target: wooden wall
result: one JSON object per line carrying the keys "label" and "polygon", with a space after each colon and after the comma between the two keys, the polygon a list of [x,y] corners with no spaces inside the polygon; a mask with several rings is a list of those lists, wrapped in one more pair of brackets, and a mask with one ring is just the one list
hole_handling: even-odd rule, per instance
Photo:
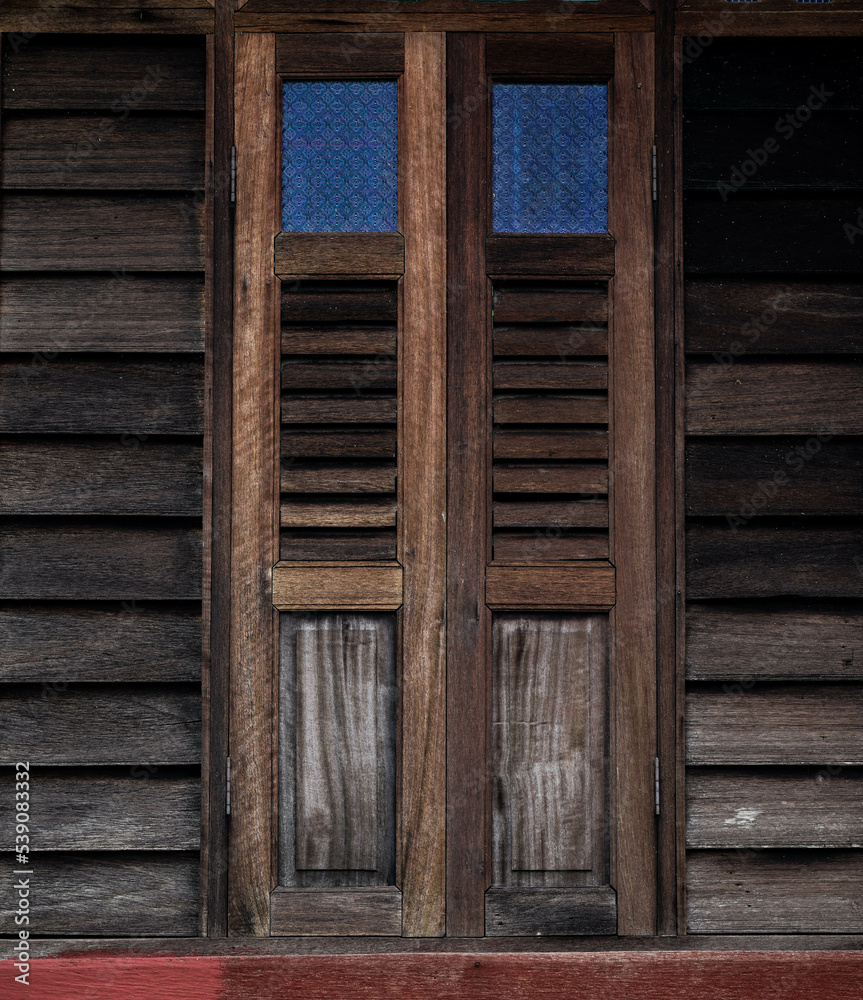
{"label": "wooden wall", "polygon": [[[204,263],[205,45],[203,37],[8,35],[2,53],[2,221],[0,225],[0,680],[0,783],[9,801],[15,761],[30,761],[32,862],[40,888],[33,893],[32,930],[39,935],[189,935],[198,930],[200,815],[202,526],[204,386]],[[12,931],[11,896],[2,903],[1,928]]]}
{"label": "wooden wall", "polygon": [[855,40],[720,39],[684,69],[684,213],[686,396],[686,808],[688,927],[690,932],[858,932],[863,930],[863,834],[859,806],[863,785],[863,614],[863,282],[863,239],[854,239],[863,185],[860,124],[863,107],[863,51]]}

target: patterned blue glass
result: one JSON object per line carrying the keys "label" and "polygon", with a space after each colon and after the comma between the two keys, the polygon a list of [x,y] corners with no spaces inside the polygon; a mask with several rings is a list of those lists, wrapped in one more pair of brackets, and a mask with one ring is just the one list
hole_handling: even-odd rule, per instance
{"label": "patterned blue glass", "polygon": [[607,191],[608,160],[607,151],[607,85],[497,83],[493,85],[493,229],[497,232],[522,233],[594,233],[607,231],[608,196]]}
{"label": "patterned blue glass", "polygon": [[284,83],[283,95],[282,180],[282,231],[307,232],[364,232],[397,230],[397,83],[393,81],[316,81]]}

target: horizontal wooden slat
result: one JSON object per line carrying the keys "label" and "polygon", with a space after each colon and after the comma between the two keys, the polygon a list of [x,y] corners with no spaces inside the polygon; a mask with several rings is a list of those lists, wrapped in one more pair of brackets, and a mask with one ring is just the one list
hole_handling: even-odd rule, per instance
{"label": "horizontal wooden slat", "polygon": [[725,685],[725,689],[692,689],[686,697],[686,758],[688,764],[733,765],[850,765],[863,764],[863,687],[848,685],[759,685],[743,691],[737,685]]}
{"label": "horizontal wooden slat", "polygon": [[191,195],[136,196],[123,194],[107,195],[63,195],[22,193],[4,195],[0,220],[0,267],[8,271],[45,270],[69,271],[88,270],[119,271],[123,269],[150,271],[200,270],[203,266],[203,210],[201,201]]}
{"label": "horizontal wooden slat", "polygon": [[792,852],[709,852],[693,851],[687,853],[687,921],[689,933],[780,933],[785,934],[863,932],[863,855],[859,852],[830,851]]}
{"label": "horizontal wooden slat", "polygon": [[129,110],[203,110],[205,106],[205,47],[202,39],[135,39],[116,37],[43,35],[27,39],[27,44],[9,48],[4,54],[2,102],[5,109],[92,109],[108,111],[119,117]]}
{"label": "horizontal wooden slat", "polygon": [[497,465],[493,471],[495,492],[512,493],[594,493],[605,494],[608,490],[608,470],[598,466],[585,465],[577,466],[539,466],[521,465],[503,466]]}
{"label": "horizontal wooden slat", "polygon": [[[136,767],[121,774],[75,770],[70,775],[44,772],[31,782],[31,805],[38,806],[40,820],[31,824],[30,851],[132,851],[136,850],[187,851],[198,850],[200,843],[201,782],[198,776],[179,776],[151,766]],[[0,776],[0,789],[8,801],[14,801],[14,775],[8,772]],[[0,849],[11,851],[14,847],[11,841]],[[37,867],[41,858],[31,858]]]}
{"label": "horizontal wooden slat", "polygon": [[310,532],[299,529],[282,529],[280,536],[280,558],[285,561],[300,560],[315,562],[330,560],[348,560],[365,561],[376,560],[393,561],[396,557],[396,534],[390,529],[361,529],[334,531],[318,530]]}
{"label": "horizontal wooden slat", "polygon": [[398,307],[397,287],[395,283],[356,282],[347,284],[334,282],[318,283],[308,282],[297,287],[292,283],[283,284],[281,299],[281,316],[283,322],[327,322],[340,323],[363,322],[396,322]]}
{"label": "horizontal wooden slat", "polygon": [[284,361],[281,367],[282,389],[352,389],[357,393],[374,389],[396,389],[397,369],[395,361],[388,357],[375,360],[358,360],[335,362],[311,361]]}
{"label": "horizontal wooden slat", "polygon": [[202,450],[200,445],[134,440],[134,445],[117,440],[92,439],[56,441],[0,439],[0,481],[4,482],[0,496],[0,512],[8,514],[143,514],[200,516],[202,508]]}
{"label": "horizontal wooden slat", "polygon": [[809,528],[774,526],[760,526],[756,523],[739,529],[709,525],[692,525],[687,530],[686,553],[687,595],[690,600],[724,598],[799,596],[804,597],[863,597],[863,577],[854,562],[855,553],[863,553],[863,531],[852,529]]}
{"label": "horizontal wooden slat", "polygon": [[614,51],[613,38],[608,34],[584,34],[573,40],[561,35],[550,32],[517,34],[489,33],[486,40],[486,69],[491,75],[540,77],[544,80],[562,78],[570,79],[587,78],[599,79],[611,76],[614,68]]}
{"label": "horizontal wooden slat", "polygon": [[756,609],[750,604],[715,607],[690,603],[686,618],[686,677],[692,680],[772,680],[863,679],[863,615],[853,610],[837,613],[819,606],[764,605]]}
{"label": "horizontal wooden slat", "polygon": [[613,237],[606,235],[537,235],[495,234],[486,238],[486,265],[489,275],[508,276],[564,276],[609,277],[614,274],[615,242]]}
{"label": "horizontal wooden slat", "polygon": [[91,276],[85,275],[5,277],[0,283],[0,350],[36,352],[79,351],[119,352],[154,351],[172,353],[204,351],[204,285],[200,277],[127,274],[118,272],[111,276]]}
{"label": "horizontal wooden slat", "polygon": [[504,562],[538,562],[578,560],[593,560],[608,559],[609,547],[607,534],[596,534],[562,535],[555,532],[537,530],[527,533],[495,531],[493,537],[494,560]]}
{"label": "horizontal wooden slat", "polygon": [[846,223],[855,224],[860,199],[855,195],[825,197],[803,196],[736,195],[724,204],[717,194],[692,193],[684,198],[684,251],[687,270],[692,273],[725,273],[729,274],[799,272],[815,272],[857,275],[863,270],[863,241],[850,242],[843,228]]}
{"label": "horizontal wooden slat", "polygon": [[308,233],[282,232],[275,238],[275,273],[281,276],[300,275],[353,275],[400,276],[404,271],[404,237],[398,233]]}
{"label": "horizontal wooden slat", "polygon": [[394,498],[390,500],[366,500],[314,501],[304,502],[292,500],[281,505],[280,522],[283,527],[394,527],[396,523],[397,503]]}
{"label": "horizontal wooden slat", "polygon": [[507,326],[496,324],[494,328],[494,353],[498,356],[539,355],[553,355],[563,360],[577,356],[603,356],[608,354],[608,336],[606,327],[601,325],[574,325],[540,324]]}
{"label": "horizontal wooden slat", "polygon": [[280,76],[306,78],[341,76],[348,73],[352,78],[366,76],[383,77],[402,74],[404,67],[404,35],[400,33],[375,32],[371,40],[354,33],[281,33],[276,35],[276,71]]}
{"label": "horizontal wooden slat", "polygon": [[271,918],[270,933],[275,936],[312,935],[319,936],[361,935],[378,936],[401,936],[402,899],[400,890],[394,886],[341,889],[293,889],[279,886],[270,895]]}
{"label": "horizontal wooden slat", "polygon": [[[212,33],[214,29],[214,11],[208,0],[190,0],[187,7],[171,9],[164,0],[138,0],[138,7],[125,6],[128,0],[109,0],[99,8],[94,0],[83,0],[72,8],[66,5],[64,0],[52,0],[53,4],[47,14],[45,8],[34,8],[31,0],[5,0],[3,8],[3,27],[8,32],[31,33],[50,27],[51,32],[91,33],[98,34],[109,32],[121,34],[168,36]],[[143,10],[146,20],[140,19]]]}
{"label": "horizontal wooden slat", "polygon": [[49,682],[62,678],[64,682],[122,681],[197,681],[201,674],[201,612],[163,610],[139,606],[132,602],[121,610],[106,610],[75,606],[41,605],[16,605],[0,608],[0,681]]}
{"label": "horizontal wooden slat", "polygon": [[597,396],[563,396],[543,394],[539,396],[504,396],[494,399],[494,420],[498,423],[559,423],[604,424],[608,422],[608,402],[606,398]]}
{"label": "horizontal wooden slat", "polygon": [[495,389],[550,389],[563,390],[586,389],[606,389],[608,381],[608,368],[605,363],[597,362],[554,363],[542,362],[495,362],[493,366],[494,384]]}
{"label": "horizontal wooden slat", "polygon": [[760,362],[726,365],[704,362],[692,362],[686,366],[686,430],[693,434],[863,434],[863,364],[820,361],[816,363],[784,363]]}
{"label": "horizontal wooden slat", "polygon": [[608,527],[608,502],[590,501],[583,502],[567,501],[500,502],[496,501],[493,505],[493,522],[495,527],[525,527],[544,526],[567,527]]}
{"label": "horizontal wooden slat", "polygon": [[199,529],[180,527],[129,527],[115,523],[106,526],[80,525],[71,520],[56,524],[38,521],[7,524],[0,529],[0,598],[42,600],[199,600],[201,595],[201,533]]}
{"label": "horizontal wooden slat", "polygon": [[365,326],[345,327],[341,326],[301,327],[283,326],[281,333],[281,349],[284,354],[348,354],[395,355],[397,348],[397,332],[395,326]]}
{"label": "horizontal wooden slat", "polygon": [[825,768],[783,770],[718,768],[714,769],[692,768],[686,775],[686,843],[689,848],[800,848],[863,847],[863,812],[859,809],[863,790],[863,773],[850,770],[833,774]]}
{"label": "horizontal wooden slat", "polygon": [[490,936],[529,936],[599,934],[617,934],[616,892],[609,887],[559,888],[509,888],[493,887],[485,893],[485,933]]}
{"label": "horizontal wooden slat", "polygon": [[197,117],[104,117],[75,115],[60,117],[48,116],[11,118],[4,122],[1,147],[3,159],[2,183],[4,188],[130,190],[198,190],[204,187],[204,121]]}
{"label": "horizontal wooden slat", "polygon": [[[39,934],[76,936],[84,933],[94,936],[116,935],[120,931],[127,936],[194,936],[198,931],[200,864],[197,853],[165,852],[136,852],[127,854],[105,853],[64,855],[50,854],[39,858],[37,873],[33,877],[30,914],[33,928],[39,926]],[[20,928],[14,922],[18,896],[9,893],[0,906],[0,932],[15,935]],[[34,890],[38,878],[39,892]]]}
{"label": "horizontal wooden slat", "polygon": [[494,433],[494,459],[525,459],[539,461],[551,459],[573,460],[606,459],[608,454],[607,432],[586,430],[580,431],[523,431],[501,430]]}
{"label": "horizontal wooden slat", "polygon": [[377,423],[395,423],[397,418],[397,400],[393,398],[354,395],[350,397],[283,397],[281,403],[281,423],[349,423],[354,422]]}
{"label": "horizontal wooden slat", "polygon": [[490,608],[509,609],[568,610],[609,610],[615,603],[615,568],[604,563],[564,566],[553,564],[516,565],[494,563],[488,566],[486,574],[486,602]]}
{"label": "horizontal wooden slat", "polygon": [[781,353],[863,353],[863,285],[858,283],[802,280],[768,281],[748,278],[690,279],[685,283],[685,347],[688,352],[717,353],[726,361],[745,355]]}
{"label": "horizontal wooden slat", "polygon": [[605,290],[593,290],[538,287],[531,285],[508,284],[495,289],[493,297],[494,319],[496,324],[507,323],[534,323],[547,324],[570,323],[602,323],[608,319],[608,300]]}
{"label": "horizontal wooden slat", "polygon": [[0,363],[0,431],[109,434],[123,436],[119,444],[128,443],[131,448],[134,435],[145,434],[200,434],[202,430],[203,366],[200,359],[166,359],[131,362],[106,358],[80,360],[67,357],[46,361],[33,357],[25,360]]}
{"label": "horizontal wooden slat", "polygon": [[321,562],[313,564],[279,562],[273,569],[273,605],[280,610],[300,610],[316,608],[332,610],[377,610],[398,609],[402,603],[403,571],[398,563],[364,563],[342,564]]}
{"label": "horizontal wooden slat", "polygon": [[375,494],[395,492],[397,472],[394,467],[356,466],[324,466],[312,468],[299,468],[295,466],[290,466],[281,472],[281,493],[370,493]]}
{"label": "horizontal wooden slat", "polygon": [[281,454],[283,458],[298,457],[355,458],[394,458],[396,445],[396,430],[344,430],[324,431],[292,430],[283,433],[281,440]]}
{"label": "horizontal wooden slat", "polygon": [[730,515],[746,519],[760,515],[863,515],[863,440],[836,438],[822,443],[816,439],[783,438],[769,440],[757,439],[690,439],[686,445],[686,510],[688,515]]}
{"label": "horizontal wooden slat", "polygon": [[25,747],[31,767],[99,765],[151,765],[198,764],[200,760],[201,732],[201,692],[193,685],[67,685],[59,682],[48,688],[53,696],[44,697],[46,688],[35,685],[17,685],[10,690],[0,690],[0,760],[4,765],[15,764]]}

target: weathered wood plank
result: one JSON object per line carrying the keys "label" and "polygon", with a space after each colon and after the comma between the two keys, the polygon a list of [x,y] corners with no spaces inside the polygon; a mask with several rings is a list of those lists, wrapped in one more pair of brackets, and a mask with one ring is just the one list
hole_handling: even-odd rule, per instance
{"label": "weathered wood plank", "polygon": [[544,501],[504,502],[496,501],[493,505],[493,522],[495,527],[526,527],[543,526],[600,528],[608,526],[608,503],[603,501]]}
{"label": "weathered wood plank", "polygon": [[608,317],[608,298],[605,290],[587,290],[576,286],[570,289],[538,287],[535,283],[526,284],[508,283],[495,289],[493,303],[495,324],[522,323],[562,324],[567,323],[604,323]]}
{"label": "weathered wood plank", "polygon": [[45,31],[102,34],[107,33],[149,35],[160,34],[164,37],[179,35],[205,35],[213,32],[214,12],[209,0],[191,0],[189,7],[172,9],[154,0],[139,0],[136,7],[116,6],[116,0],[110,4],[108,10],[93,8],[93,0],[85,0],[86,6],[70,0],[52,0],[50,7],[34,8],[30,0],[8,0],[4,5],[2,22],[4,31],[27,34]]}
{"label": "weathered wood plank", "polygon": [[517,565],[505,565],[494,563],[488,566],[486,576],[486,601],[489,607],[497,609],[533,609],[542,610],[607,611],[615,604],[615,568],[605,563],[564,566],[551,564]]}
{"label": "weathered wood plank", "polygon": [[8,606],[0,609],[0,678],[5,682],[51,682],[62,676],[63,682],[128,681],[197,681],[201,673],[201,618],[199,612],[152,609],[132,604],[121,610],[51,605]]}
{"label": "weathered wood plank", "polygon": [[724,365],[716,363],[692,362],[686,365],[686,431],[691,434],[863,434],[863,364],[820,361],[816,363],[789,363],[755,362]]}
{"label": "weathered wood plank", "polygon": [[288,529],[282,529],[280,536],[280,559],[287,561],[308,561],[315,562],[340,560],[359,561],[395,561],[397,556],[397,540],[393,530],[361,529],[335,531],[317,530],[313,532]]}
{"label": "weathered wood plank", "polygon": [[[562,360],[572,356],[603,356],[608,354],[608,335],[605,326],[597,324],[570,325],[560,324],[500,325],[496,321],[494,329],[494,352],[496,356],[525,355],[556,355]],[[500,309],[495,307],[495,320]]]}
{"label": "weathered wood plank", "polygon": [[403,589],[403,569],[398,563],[350,563],[320,562],[313,564],[279,562],[273,569],[273,605],[281,610],[317,608],[338,610],[385,609],[397,609],[402,605]]}
{"label": "weathered wood plank", "polygon": [[398,277],[405,272],[405,241],[401,233],[370,232],[358,233],[315,233],[281,232],[275,238],[275,273],[281,276],[300,275],[365,275]]}
{"label": "weathered wood plank", "polygon": [[524,459],[537,461],[556,460],[591,460],[608,458],[608,435],[606,431],[592,430],[531,431],[513,430],[499,430],[494,433],[493,447],[495,459]]}
{"label": "weathered wood plank", "polygon": [[359,493],[368,494],[395,493],[397,472],[395,467],[379,466],[361,466],[339,465],[303,468],[293,465],[281,470],[281,493]]}
{"label": "weathered wood plank", "polygon": [[543,33],[527,33],[515,35],[507,33],[489,33],[486,43],[486,65],[488,73],[494,75],[540,77],[544,79],[564,78],[570,80],[585,77],[593,80],[612,76],[614,64],[613,38],[608,34],[583,34],[575,42],[551,31]]}
{"label": "weathered wood plank", "polygon": [[546,362],[525,363],[515,362],[494,362],[494,389],[542,389],[559,390],[606,389],[608,382],[608,368],[605,363],[595,362],[550,363]]}
{"label": "weathered wood plank", "polygon": [[99,765],[171,765],[200,763],[201,704],[199,691],[192,685],[72,685],[56,682],[47,686],[21,685],[0,692],[0,760],[8,766],[21,758],[21,748],[25,746],[32,767]]}
{"label": "weathered wood plank", "polygon": [[723,689],[707,688],[690,689],[686,699],[686,764],[710,765],[856,765],[863,764],[863,688],[852,685],[764,685],[741,691],[741,685],[725,685]]}
{"label": "weathered wood plank", "polygon": [[715,607],[691,603],[687,611],[686,656],[686,677],[691,680],[844,680],[863,679],[863,619],[857,609],[835,610],[814,605],[764,605],[754,609],[751,604]]}
{"label": "weathered wood plank", "polygon": [[823,768],[819,770],[710,769],[690,768],[686,780],[686,843],[689,848],[856,848],[863,846],[863,817],[860,810],[863,776],[859,771]]}
{"label": "weathered wood plank", "polygon": [[292,283],[283,285],[281,293],[281,315],[283,323],[318,322],[349,323],[353,322],[396,323],[398,316],[397,286],[393,283],[363,282],[303,282],[296,286]]}
{"label": "weathered wood plank", "polygon": [[863,897],[863,859],[859,852],[826,851],[808,852],[710,852],[692,851],[687,854],[688,933],[859,933],[863,927],[861,904]]}
{"label": "weathered wood plank", "polygon": [[281,503],[280,522],[282,527],[396,527],[397,503],[394,498],[385,500],[373,500],[309,501],[305,502],[294,500]]}
{"label": "weathered wood plank", "polygon": [[400,936],[402,929],[402,893],[394,887],[353,888],[348,890],[294,889],[279,887],[273,891],[271,898],[272,925],[271,934],[276,936],[311,935],[331,936],[348,934],[376,936]]}
{"label": "weathered wood plank", "polygon": [[397,355],[397,332],[395,327],[376,325],[348,327],[324,325],[319,327],[299,328],[291,326],[283,326],[281,336],[281,349],[284,354],[342,354]]}
{"label": "weathered wood plank", "polygon": [[20,441],[0,439],[0,479],[4,484],[0,496],[0,512],[7,514],[124,514],[200,516],[202,507],[202,450],[200,445],[180,443],[143,441],[137,437],[125,442],[96,439],[48,441],[26,438]]}
{"label": "weathered wood plank", "polygon": [[199,277],[131,274],[118,272],[110,276],[63,275],[14,277],[7,275],[0,283],[0,351],[44,352],[47,360],[51,352],[68,351],[130,352],[147,351],[170,353],[203,351],[203,284]]}
{"label": "weathered wood plank", "polygon": [[100,525],[70,521],[32,523],[28,521],[7,522],[0,530],[0,598],[20,600],[199,600],[201,595],[201,530],[181,527],[130,527],[116,522]]}
{"label": "weathered wood plank", "polygon": [[528,533],[496,531],[493,536],[493,551],[495,560],[501,562],[536,562],[543,563],[553,560],[565,561],[572,560],[607,560],[609,553],[609,542],[607,533],[564,535],[549,531],[536,530]]}
{"label": "weathered wood plank", "polygon": [[400,75],[404,70],[404,34],[395,32],[375,32],[370,41],[361,34],[336,32],[327,34],[307,33],[284,33],[276,37],[276,70],[282,77],[299,77],[305,79],[319,77],[331,77],[349,73],[350,77]]}
{"label": "weathered wood plank", "polygon": [[560,276],[611,277],[615,269],[615,242],[613,237],[606,235],[551,235],[493,234],[486,238],[486,266],[489,274],[497,276]]}
{"label": "weathered wood plank", "polygon": [[592,465],[578,465],[562,466],[497,465],[494,469],[494,491],[500,493],[591,493],[606,494],[608,489],[608,469]]}
{"label": "weathered wood plank", "polygon": [[496,423],[553,423],[606,424],[608,420],[608,402],[606,398],[595,396],[561,396],[544,394],[540,396],[504,396],[496,398],[494,402],[494,419]]}
{"label": "weathered wood plank", "polygon": [[129,194],[95,195],[74,194],[8,193],[3,196],[0,223],[0,266],[7,271],[49,270],[54,271],[102,270],[115,272],[124,270],[161,271],[199,271],[203,269],[203,242],[202,205],[195,196],[171,194],[139,196]]}
{"label": "weathered wood plank", "polygon": [[350,389],[357,393],[367,390],[382,389],[395,389],[397,384],[397,367],[394,358],[388,356],[377,359],[362,361],[357,360],[347,361],[283,361],[281,367],[282,381],[281,386],[283,391],[291,389]]}
{"label": "weathered wood plank", "polygon": [[[201,791],[199,778],[194,775],[177,775],[176,771],[150,767],[136,766],[122,773],[74,770],[69,773],[43,772],[31,781],[31,805],[38,808],[40,820],[32,825],[29,844],[31,852],[64,851],[197,851],[200,844]],[[10,801],[14,801],[13,773],[0,774],[0,788]],[[41,857],[31,858],[35,866],[40,866]],[[13,850],[11,844],[3,850]]]}
{"label": "weathered wood plank", "polygon": [[396,456],[397,434],[395,429],[367,430],[298,430],[292,429],[281,436],[280,448],[282,459],[315,457],[326,458],[371,458],[392,459]]}
{"label": "weathered wood plank", "polygon": [[615,891],[608,887],[558,888],[491,888],[486,894],[486,934],[490,936],[529,936],[599,934],[615,934],[617,930],[617,901]]}
{"label": "weathered wood plank", "polygon": [[378,397],[341,397],[325,396],[319,397],[301,396],[299,397],[283,397],[281,403],[281,421],[288,424],[303,423],[354,423],[358,422],[371,423],[395,423],[397,419],[397,402],[396,398]]}

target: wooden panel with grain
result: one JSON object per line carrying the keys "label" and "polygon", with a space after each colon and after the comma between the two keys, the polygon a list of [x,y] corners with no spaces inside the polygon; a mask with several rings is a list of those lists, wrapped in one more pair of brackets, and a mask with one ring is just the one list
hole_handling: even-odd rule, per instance
{"label": "wooden panel with grain", "polygon": [[281,346],[284,354],[315,354],[322,353],[345,354],[386,355],[396,356],[397,350],[397,333],[394,322],[391,326],[378,325],[352,326],[343,326],[323,325],[318,328],[282,325]]}
{"label": "wooden panel with grain", "polygon": [[795,685],[787,684],[747,686],[727,684],[720,688],[714,686],[689,688],[686,706],[687,719],[686,742],[687,764],[696,765],[859,765],[863,764],[863,688],[856,685]]}
{"label": "wooden panel with grain", "polygon": [[314,458],[337,459],[377,458],[392,459],[396,456],[397,434],[395,429],[357,430],[320,430],[303,428],[287,432],[281,436],[280,448],[282,459]]}
{"label": "wooden panel with grain", "polygon": [[64,682],[131,681],[169,682],[174,681],[197,681],[201,674],[201,611],[140,606],[132,602],[122,609],[50,604],[17,604],[0,607],[0,681],[51,683],[62,676]]}
{"label": "wooden panel with grain", "polygon": [[863,789],[863,771],[831,767],[818,769],[693,768],[687,773],[686,794],[686,842],[688,848],[863,848],[863,819],[859,806]]}
{"label": "wooden panel with grain", "polygon": [[281,404],[281,417],[282,423],[367,423],[395,423],[397,419],[397,402],[394,398],[380,397],[339,397],[330,395],[322,396],[283,397]]}
{"label": "wooden panel with grain", "polygon": [[280,558],[286,562],[297,561],[324,562],[337,560],[366,561],[395,561],[397,554],[396,538],[392,529],[346,529],[336,530],[316,529],[312,531],[300,529],[282,529],[280,536]]}
{"label": "wooden panel with grain", "polygon": [[399,233],[374,232],[362,233],[314,233],[280,232],[275,239],[275,273],[280,276],[363,275],[399,277],[405,270],[405,238]]}
{"label": "wooden panel with grain", "polygon": [[568,81],[581,78],[593,80],[611,77],[614,66],[614,46],[611,34],[582,34],[575,40],[567,39],[565,35],[529,32],[516,34],[489,33],[486,42],[486,67],[489,74],[507,77],[540,77],[544,80],[564,78]]}
{"label": "wooden panel with grain", "polygon": [[863,929],[863,855],[855,851],[743,851],[693,851],[687,853],[687,929],[690,934],[717,933],[764,933],[795,934],[860,933]]}
{"label": "wooden panel with grain", "polygon": [[526,565],[492,563],[486,570],[486,602],[490,608],[501,609],[573,610],[578,611],[609,611],[615,603],[615,568],[607,563],[583,563],[579,565],[532,564]]}
{"label": "wooden panel with grain", "polygon": [[376,31],[368,37],[361,33],[284,33],[276,36],[276,69],[281,77],[306,79],[320,77],[328,78],[348,76],[352,79],[367,76],[378,78],[401,74],[404,70],[404,37],[403,33]]}
{"label": "wooden panel with grain", "polygon": [[280,491],[284,494],[326,493],[383,494],[395,492],[397,475],[395,467],[378,466],[329,465],[304,468],[292,465],[281,470]]}
{"label": "wooden panel with grain", "polygon": [[48,687],[22,684],[0,690],[0,763],[11,765],[21,758],[21,747],[26,747],[31,767],[101,765],[154,766],[201,763],[201,691],[193,684],[159,685],[150,684],[102,685],[74,685],[58,682]]}
{"label": "wooden panel with grain", "polygon": [[616,934],[618,928],[616,891],[609,887],[556,888],[494,888],[486,892],[486,934],[490,936],[555,936]]}
{"label": "wooden panel with grain", "polygon": [[608,317],[608,301],[605,289],[588,290],[561,288],[558,284],[548,287],[537,287],[532,281],[529,285],[512,282],[496,286],[493,299],[495,325],[511,323],[551,324],[576,323],[605,323]]}
{"label": "wooden panel with grain", "polygon": [[331,562],[305,563],[279,562],[273,569],[273,605],[281,610],[312,608],[339,610],[352,610],[397,609],[402,606],[404,571],[398,563],[357,562],[343,564]]}
{"label": "wooden panel with grain", "polygon": [[543,462],[549,460],[599,460],[608,458],[608,433],[604,430],[543,430],[534,431],[506,430],[494,431],[493,447],[495,459],[523,459]]}
{"label": "wooden panel with grain", "polygon": [[604,501],[550,501],[534,500],[522,502],[512,502],[494,501],[493,506],[493,523],[495,527],[569,527],[608,528],[608,504]]}
{"label": "wooden panel with grain", "polygon": [[[34,807],[37,802],[41,821],[33,824],[30,840],[30,852],[67,851],[197,851],[200,845],[201,788],[199,775],[187,769],[159,768],[150,765],[116,770],[97,771],[72,769],[41,771],[31,787]],[[0,788],[14,801],[14,781],[11,771],[0,776]],[[41,857],[32,859],[37,866]]]}
{"label": "wooden panel with grain", "polygon": [[281,386],[283,391],[295,389],[350,389],[357,393],[365,390],[395,389],[397,380],[397,365],[391,356],[370,360],[327,361],[283,359],[281,368],[282,380]]}
{"label": "wooden panel with grain", "polygon": [[539,235],[493,234],[486,238],[486,265],[488,273],[495,276],[523,276],[610,277],[615,272],[615,240],[609,235]]}
{"label": "wooden panel with grain", "polygon": [[693,361],[686,366],[686,431],[690,434],[772,434],[863,434],[863,365],[855,362],[819,361],[807,363],[748,362],[729,365]]}
{"label": "wooden panel with grain", "polygon": [[604,424],[608,421],[608,400],[600,396],[568,396],[544,394],[539,396],[502,396],[494,399],[494,419],[496,423],[524,423],[528,424],[541,423]]}
{"label": "wooden panel with grain", "polygon": [[306,501],[293,500],[281,503],[280,522],[282,527],[358,527],[392,527],[396,526],[397,503],[395,499],[379,500],[362,499],[321,501],[316,499]]}
{"label": "wooden panel with grain", "polygon": [[396,323],[398,312],[397,289],[393,283],[379,284],[368,282],[343,284],[329,281],[325,283],[303,283],[298,287],[286,284],[281,290],[281,314],[283,322],[298,323],[306,322],[351,323],[355,322]]}
{"label": "wooden panel with grain", "polygon": [[[587,356],[593,355],[604,356],[608,354],[608,338],[606,325],[587,323],[576,325],[534,323],[529,325],[503,325],[496,322],[494,329],[494,352],[496,356],[541,355],[555,355],[562,360],[574,355]],[[496,316],[501,310],[496,306],[495,311]]]}
{"label": "wooden panel with grain", "polygon": [[75,194],[31,193],[4,194],[0,222],[0,265],[6,271],[77,271],[82,270],[201,271],[204,263],[203,246],[202,203],[193,195]]}
{"label": "wooden panel with grain", "polygon": [[494,492],[499,493],[561,493],[606,494],[608,490],[608,470],[602,467],[591,465],[550,465],[546,466],[526,465],[498,465],[494,469]]}
{"label": "wooden panel with grain", "polygon": [[579,560],[607,560],[609,555],[608,532],[594,534],[582,532],[570,536],[553,529],[542,530],[536,529],[530,532],[495,531],[493,544],[494,560],[505,563],[562,561]]}
{"label": "wooden panel with grain", "polygon": [[329,936],[353,935],[366,936],[400,936],[402,929],[402,894],[395,886],[347,889],[318,889],[308,890],[279,887],[273,891],[271,898],[272,923],[270,933],[274,936],[314,935]]}
{"label": "wooden panel with grain", "polygon": [[608,365],[603,362],[564,362],[560,363],[538,362],[515,362],[503,361],[494,363],[494,390],[507,389],[544,389],[561,391],[574,390],[595,390],[606,389],[608,384]]}
{"label": "wooden panel with grain", "polygon": [[757,608],[749,604],[717,606],[690,604],[686,618],[686,677],[691,680],[863,680],[863,617],[857,607],[837,608],[815,604],[763,604]]}
{"label": "wooden panel with grain", "polygon": [[44,352],[46,359],[54,359],[51,352],[70,351],[182,353],[202,351],[204,346],[203,283],[199,276],[151,275],[118,272],[109,276],[61,274],[18,277],[6,274],[0,282],[0,351]]}

